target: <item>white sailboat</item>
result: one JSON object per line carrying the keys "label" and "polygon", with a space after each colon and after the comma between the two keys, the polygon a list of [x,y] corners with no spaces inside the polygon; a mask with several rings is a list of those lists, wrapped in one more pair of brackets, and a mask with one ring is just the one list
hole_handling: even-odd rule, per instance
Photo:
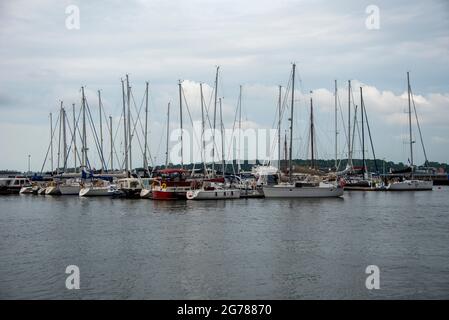
{"label": "white sailboat", "polygon": [[102,180],[99,180],[95,181],[91,184],[84,187],[79,191],[79,196],[82,197],[86,197],[107,196],[112,196],[118,192],[117,187],[113,184],[109,183],[108,181]]}
{"label": "white sailboat", "polygon": [[64,183],[60,185],[59,186],[59,191],[61,194],[62,195],[78,195],[82,187],[79,181],[73,180],[74,179],[69,179]]}
{"label": "white sailboat", "polygon": [[187,191],[186,196],[188,200],[199,200],[220,199],[235,199],[240,198],[241,189],[223,187],[223,186],[214,183],[204,182],[203,187],[199,189],[191,190]]}
{"label": "white sailboat", "polygon": [[322,183],[314,184],[299,182],[294,183],[287,183],[269,186],[264,186],[263,189],[265,197],[270,198],[317,198],[338,197],[342,196],[344,192],[343,188],[330,183]]}
{"label": "white sailboat", "polygon": [[[411,101],[412,95],[409,76],[409,72],[407,72],[408,95],[409,133],[410,157],[410,164],[411,174],[409,179],[403,179],[395,180],[391,181],[387,187],[387,190],[394,191],[431,191],[433,188],[433,180],[419,180],[414,177],[414,169],[415,171],[413,156],[413,142],[414,144],[412,133],[412,120]],[[427,158],[423,144],[423,149],[426,160],[425,162],[427,163]],[[419,124],[417,116],[416,117],[419,131]],[[422,143],[422,136],[421,141]],[[416,114],[416,108],[415,111]],[[420,133],[421,136],[421,130]]]}
{"label": "white sailboat", "polygon": [[341,186],[332,184],[319,182],[320,183],[312,182],[293,182],[292,150],[293,132],[294,100],[294,95],[295,73],[296,65],[293,64],[292,76],[291,99],[290,132],[289,161],[289,183],[281,183],[274,185],[263,185],[263,191],[266,198],[318,198],[339,197],[343,195],[344,190]]}

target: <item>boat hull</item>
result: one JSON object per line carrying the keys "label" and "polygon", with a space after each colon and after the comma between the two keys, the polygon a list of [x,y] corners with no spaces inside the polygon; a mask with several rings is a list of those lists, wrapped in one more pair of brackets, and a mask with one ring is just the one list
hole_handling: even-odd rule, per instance
{"label": "boat hull", "polygon": [[28,187],[23,187],[21,188],[19,193],[22,194],[34,194],[35,192],[35,188],[30,186]]}
{"label": "boat hull", "polygon": [[145,199],[149,199],[152,198],[152,193],[150,189],[142,189],[142,191],[140,193],[140,197]]}
{"label": "boat hull", "polygon": [[50,186],[45,189],[45,195],[59,195],[61,194],[58,186]]}
{"label": "boat hull", "polygon": [[115,193],[108,187],[85,187],[87,188],[82,188],[79,192],[79,196],[82,197],[90,197],[107,196],[111,196]]}
{"label": "boat hull", "polygon": [[240,198],[240,190],[238,189],[210,190],[206,190],[198,189],[200,190],[196,190],[188,191],[186,194],[187,199],[192,200],[204,200],[225,199],[236,199]]}
{"label": "boat hull", "polygon": [[59,188],[61,195],[79,195],[81,188],[79,185],[63,185],[59,186]]}
{"label": "boat hull", "polygon": [[340,187],[305,187],[283,186],[264,186],[263,188],[264,194],[266,198],[324,198],[339,197],[343,196],[344,190]]}
{"label": "boat hull", "polygon": [[386,188],[390,191],[431,191],[433,188],[433,182],[431,181],[417,180],[404,180],[406,181],[392,183]]}

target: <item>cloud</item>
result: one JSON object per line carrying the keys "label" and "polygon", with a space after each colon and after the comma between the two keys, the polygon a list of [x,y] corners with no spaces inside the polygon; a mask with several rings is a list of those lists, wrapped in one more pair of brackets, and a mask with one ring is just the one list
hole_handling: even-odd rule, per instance
{"label": "cloud", "polygon": [[[96,90],[101,89],[106,112],[118,118],[121,111],[121,95],[120,78],[129,73],[137,105],[141,102],[145,81],[150,81],[150,122],[164,125],[168,101],[172,103],[173,126],[179,122],[177,80],[182,78],[188,104],[193,120],[200,119],[199,82],[205,83],[205,96],[209,95],[214,85],[215,66],[220,65],[219,95],[223,98],[223,117],[226,125],[231,126],[235,117],[239,86],[243,84],[242,116],[245,123],[261,127],[271,127],[276,120],[277,85],[286,86],[292,61],[296,61],[301,85],[297,91],[298,134],[306,133],[309,93],[312,89],[317,115],[317,126],[322,132],[323,147],[332,149],[333,111],[333,80],[338,79],[342,112],[346,106],[346,79],[353,79],[354,99],[359,105],[358,86],[363,86],[366,106],[379,152],[395,159],[403,159],[390,137],[401,134],[407,120],[407,102],[405,72],[411,70],[415,101],[425,140],[430,141],[432,136],[444,137],[448,129],[449,81],[449,23],[447,5],[444,1],[377,1],[380,11],[380,30],[370,31],[365,28],[366,4],[348,0],[344,5],[322,1],[204,1],[129,1],[125,4],[118,0],[100,2],[43,0],[35,3],[18,0],[0,3],[0,126],[14,123],[13,131],[24,125],[41,128],[46,133],[49,112],[57,112],[60,99],[69,107],[74,102],[78,109],[81,101],[79,89],[84,84],[90,106],[96,111]],[[65,29],[65,6],[75,3],[80,7],[81,29],[72,31]],[[11,162],[0,159],[0,168],[19,161],[21,150],[8,143],[8,152]],[[428,153],[443,162],[449,158],[448,150],[435,148]],[[32,148],[38,143],[43,151],[46,143],[27,140],[21,148]]]}

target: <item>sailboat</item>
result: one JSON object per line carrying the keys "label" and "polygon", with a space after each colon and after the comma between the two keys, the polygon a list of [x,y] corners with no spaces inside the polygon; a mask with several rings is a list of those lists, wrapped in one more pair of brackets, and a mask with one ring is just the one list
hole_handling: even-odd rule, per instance
{"label": "sailboat", "polygon": [[[433,189],[433,180],[421,180],[415,179],[414,174],[415,169],[414,165],[413,156],[413,143],[414,143],[412,135],[412,119],[411,103],[412,95],[410,83],[409,72],[407,72],[408,98],[409,134],[410,156],[410,179],[403,179],[395,180],[391,181],[387,187],[387,190],[394,191],[429,191]],[[419,129],[419,123],[417,123],[418,127]],[[417,116],[416,119],[418,121]],[[415,111],[416,114],[416,108]],[[422,137],[421,140],[422,143]]]}
{"label": "sailboat", "polygon": [[[219,102],[220,124],[222,141],[221,142],[222,152],[221,150],[222,162],[222,168],[223,180],[220,182],[214,177],[215,173],[213,170],[212,175],[213,173],[212,179],[209,178],[206,167],[204,169],[204,177],[202,181],[195,181],[192,183],[193,189],[186,192],[186,198],[189,200],[199,200],[218,199],[223,200],[240,198],[241,190],[235,187],[231,184],[227,185],[225,177],[226,175],[225,153],[222,111],[222,99],[219,97]],[[202,143],[202,153],[203,163],[205,163],[205,157],[204,153],[205,149],[204,132],[204,102],[203,97],[202,84],[200,84],[201,105],[202,115],[202,132],[201,136],[203,140]],[[239,103],[241,109],[241,98],[242,86],[240,86]],[[218,72],[218,66],[217,68],[215,90],[217,90]]]}
{"label": "sailboat", "polygon": [[105,180],[94,180],[91,184],[87,185],[84,186],[79,192],[79,196],[82,197],[87,197],[108,196],[112,196],[117,194],[118,192],[116,185],[112,184],[109,182]]}
{"label": "sailboat", "polygon": [[302,181],[293,181],[292,160],[293,125],[294,105],[294,90],[296,65],[293,63],[292,70],[291,103],[290,128],[290,136],[289,159],[289,183],[281,183],[274,185],[263,185],[263,191],[266,198],[316,198],[339,197],[343,195],[344,190],[340,185],[336,185],[329,183]]}

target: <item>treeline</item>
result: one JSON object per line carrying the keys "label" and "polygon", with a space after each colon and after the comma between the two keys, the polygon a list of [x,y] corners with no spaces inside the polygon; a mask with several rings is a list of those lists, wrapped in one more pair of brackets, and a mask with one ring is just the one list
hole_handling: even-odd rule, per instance
{"label": "treeline", "polygon": [[[396,163],[392,161],[366,159],[365,161],[368,171],[381,173],[385,172],[387,173],[391,170],[398,170],[406,168],[408,166],[402,162]],[[320,159],[315,161],[315,168],[325,171],[334,170],[335,168],[335,160],[328,160]],[[258,165],[267,164],[267,162],[257,160],[252,162],[247,161],[241,162],[240,166],[243,171],[250,171],[254,165]],[[449,169],[449,165],[445,163],[433,162],[428,162],[426,166],[438,169],[442,168],[446,173]],[[311,160],[295,159],[292,164],[297,167],[312,167]],[[227,162],[225,171],[229,173],[237,170],[237,162],[235,159],[232,164]],[[196,169],[201,169],[203,166],[202,162],[194,164],[185,164],[184,169],[190,170],[195,166]],[[339,170],[346,168],[347,159],[338,161]],[[353,165],[356,167],[362,167],[362,159],[353,159]],[[220,172],[222,168],[221,162],[215,162],[215,169]],[[281,163],[282,168],[288,168],[288,161],[282,160]],[[180,165],[169,164],[168,168],[180,168]],[[165,168],[165,166],[156,166],[156,170]],[[278,166],[277,161],[272,163],[274,166]],[[143,170],[143,167],[136,170]],[[210,164],[207,165],[210,169]]]}

